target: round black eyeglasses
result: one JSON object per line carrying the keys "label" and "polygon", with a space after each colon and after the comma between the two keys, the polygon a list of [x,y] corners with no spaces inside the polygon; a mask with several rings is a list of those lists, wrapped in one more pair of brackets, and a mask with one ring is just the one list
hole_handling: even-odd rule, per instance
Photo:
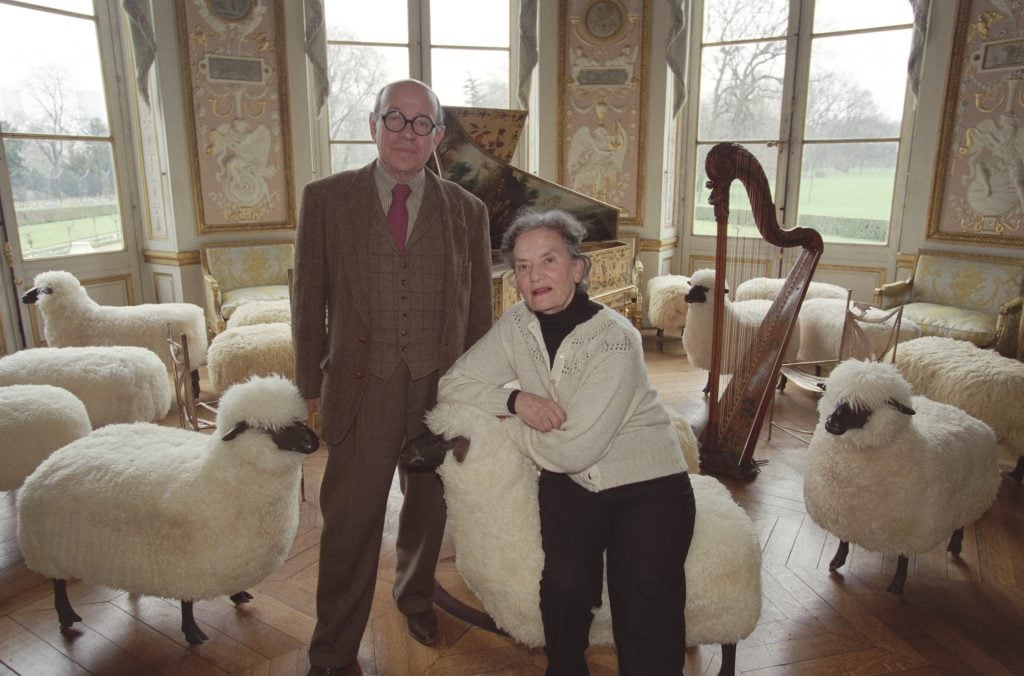
{"label": "round black eyeglasses", "polygon": [[381,116],[378,112],[378,118],[383,120],[384,126],[391,132],[398,133],[404,130],[407,125],[411,125],[414,133],[419,136],[428,136],[437,126],[427,115],[418,115],[411,119],[405,117],[401,112],[393,110]]}

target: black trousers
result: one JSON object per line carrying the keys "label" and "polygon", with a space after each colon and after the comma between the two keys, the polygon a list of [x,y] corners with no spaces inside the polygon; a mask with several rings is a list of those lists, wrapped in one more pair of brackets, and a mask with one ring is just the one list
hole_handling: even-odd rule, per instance
{"label": "black trousers", "polygon": [[542,470],[539,482],[540,523],[545,560],[540,587],[540,601],[550,676],[588,674],[584,654],[589,644],[592,609],[601,603],[605,554],[612,623],[620,674],[640,676],[680,675],[685,661],[685,618],[686,586],[684,565],[692,537],[695,514],[694,498],[688,475],[684,473],[613,488],[599,493],[589,492],[565,475]]}

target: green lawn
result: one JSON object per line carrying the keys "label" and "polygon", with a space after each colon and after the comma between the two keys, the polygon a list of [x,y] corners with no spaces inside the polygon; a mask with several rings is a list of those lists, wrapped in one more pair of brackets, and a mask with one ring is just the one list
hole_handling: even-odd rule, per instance
{"label": "green lawn", "polygon": [[893,173],[889,170],[874,170],[843,172],[830,172],[823,176],[805,178],[801,185],[800,200],[800,213],[809,214],[878,220],[888,220],[891,207],[893,191]]}
{"label": "green lawn", "polygon": [[[892,200],[893,180],[891,171],[878,169],[863,171],[842,172],[834,171],[806,180],[801,187],[799,210],[802,224],[821,229],[824,237],[831,241],[882,241],[888,224]],[[743,236],[758,236],[752,224],[748,202],[739,181],[732,184],[730,203],[733,223],[743,223]],[[695,232],[702,235],[713,235],[716,230],[711,206],[698,202]],[[868,230],[877,232],[875,236],[855,235],[850,239],[840,234],[848,227],[863,231],[859,224],[869,224]]]}
{"label": "green lawn", "polygon": [[37,258],[48,254],[51,248],[82,240],[93,242],[97,250],[104,243],[108,244],[112,241],[120,241],[121,230],[119,218],[112,215],[100,216],[19,226],[19,236],[23,257],[27,259]]}

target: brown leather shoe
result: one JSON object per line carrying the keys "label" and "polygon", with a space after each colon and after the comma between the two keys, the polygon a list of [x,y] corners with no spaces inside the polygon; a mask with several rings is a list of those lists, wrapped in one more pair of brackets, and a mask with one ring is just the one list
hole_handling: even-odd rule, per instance
{"label": "brown leather shoe", "polygon": [[424,645],[431,645],[437,641],[438,633],[438,619],[434,610],[432,609],[418,613],[406,615],[408,632],[415,640]]}

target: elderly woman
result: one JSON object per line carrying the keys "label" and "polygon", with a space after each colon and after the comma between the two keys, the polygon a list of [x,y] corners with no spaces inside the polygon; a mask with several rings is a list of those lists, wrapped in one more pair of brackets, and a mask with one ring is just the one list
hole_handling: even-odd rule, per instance
{"label": "elderly woman", "polygon": [[[601,603],[605,555],[614,636],[621,674],[680,674],[684,663],[685,560],[692,535],[695,513],[694,500],[678,438],[648,378],[639,333],[622,315],[589,299],[585,291],[589,260],[580,252],[585,229],[567,213],[557,210],[525,213],[513,221],[503,238],[502,251],[514,270],[517,287],[524,301],[513,306],[439,381],[439,402],[466,402],[498,415],[515,414],[525,425],[511,425],[520,447],[540,468],[538,492],[544,564],[540,587],[540,602],[548,659],[548,674],[587,674],[585,659],[593,608]],[[518,380],[518,390],[505,387]]]}

